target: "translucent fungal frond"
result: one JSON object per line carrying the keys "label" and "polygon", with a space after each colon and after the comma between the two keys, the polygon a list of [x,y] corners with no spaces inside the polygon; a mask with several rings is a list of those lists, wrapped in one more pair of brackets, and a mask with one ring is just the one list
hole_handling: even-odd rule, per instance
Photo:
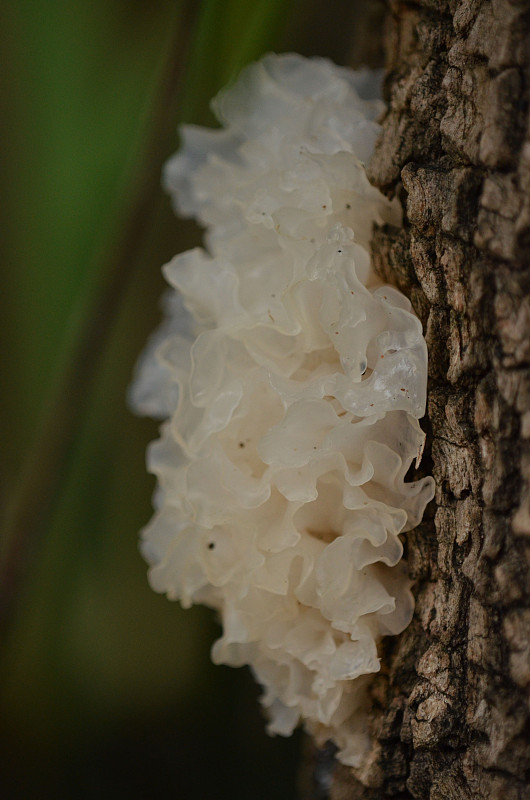
{"label": "translucent fungal frond", "polygon": [[374,98],[372,73],[355,73],[323,60],[271,55],[246,69],[236,84],[216,98],[213,106],[224,129],[183,128],[183,148],[167,164],[164,180],[178,213],[194,217],[205,229],[205,246],[177,256],[163,271],[172,289],[166,305],[166,319],[145,353],[132,392],[137,409],[164,419],[160,440],[149,448],[149,469],[157,475],[156,514],[142,534],[142,550],[149,563],[152,587],[187,606],[200,602],[218,610],[224,631],[212,649],[214,662],[235,665],[249,664],[262,687],[271,732],[287,735],[301,722],[320,740],[334,739],[344,764],[360,765],[367,746],[365,707],[367,677],[379,669],[377,645],[380,636],[400,633],[411,620],[413,602],[399,534],[417,525],[433,492],[432,480],[404,481],[425,439],[418,422],[425,409],[427,354],[421,327],[406,298],[391,287],[382,287],[370,264],[369,245],[374,222],[399,224],[399,209],[368,183],[364,168],[377,136],[381,101]]}

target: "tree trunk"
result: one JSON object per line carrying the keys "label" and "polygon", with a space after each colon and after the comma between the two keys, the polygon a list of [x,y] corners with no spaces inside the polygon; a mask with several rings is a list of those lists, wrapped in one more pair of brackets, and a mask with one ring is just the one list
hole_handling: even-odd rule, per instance
{"label": "tree trunk", "polygon": [[382,671],[373,685],[373,751],[363,770],[336,766],[329,791],[330,800],[522,800],[530,797],[527,781],[530,767],[529,719],[530,647],[529,567],[530,555],[530,237],[530,3],[526,0],[422,0],[412,3],[393,1],[386,34],[388,65],[386,88],[389,109],[370,169],[370,179],[387,193],[397,193],[404,205],[404,230],[379,229],[373,241],[378,272],[408,295],[424,324],[430,357],[429,401],[426,420],[437,493],[431,517],[407,537],[409,567],[415,581],[416,609],[414,621],[398,640],[384,643]]}

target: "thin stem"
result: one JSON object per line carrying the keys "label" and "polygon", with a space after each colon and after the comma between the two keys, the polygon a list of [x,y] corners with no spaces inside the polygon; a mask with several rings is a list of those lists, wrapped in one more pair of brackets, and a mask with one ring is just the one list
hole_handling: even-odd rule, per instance
{"label": "thin stem", "polygon": [[1,526],[0,575],[0,642],[4,638],[15,613],[20,586],[43,535],[62,481],[69,455],[89,405],[90,398],[106,346],[113,329],[124,296],[138,262],[137,254],[149,226],[160,190],[159,178],[162,165],[170,149],[177,115],[178,88],[187,56],[187,46],[195,3],[191,2],[183,5],[168,52],[153,105],[150,127],[140,161],[140,168],[127,193],[131,198],[125,211],[123,225],[114,245],[105,256],[99,272],[98,282],[81,317],[64,369],[59,375],[43,414],[38,432],[30,449],[13,494],[4,512]]}

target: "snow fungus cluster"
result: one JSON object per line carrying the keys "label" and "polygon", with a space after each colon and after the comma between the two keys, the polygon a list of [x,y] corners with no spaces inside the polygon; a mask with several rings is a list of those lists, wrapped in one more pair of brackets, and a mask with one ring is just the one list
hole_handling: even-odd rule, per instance
{"label": "snow fungus cluster", "polygon": [[163,270],[169,284],[165,319],[142,355],[131,395],[137,410],[163,419],[160,439],[149,448],[148,465],[158,479],[154,517],[142,533],[142,551],[150,566],[150,585],[187,607],[198,602],[217,610],[223,633],[212,649],[214,662],[237,666],[248,664],[262,687],[270,732],[288,736],[301,721],[318,740],[334,739],[342,762],[358,767],[366,750],[366,683],[379,666],[377,647],[380,636],[402,632],[411,619],[413,603],[399,534],[417,525],[434,490],[431,478],[406,483],[408,468],[421,451],[424,437],[418,422],[425,409],[427,355],[421,325],[403,294],[381,283],[371,268],[369,244],[374,223],[400,224],[399,210],[368,183],[363,164],[372,154],[382,103],[375,97],[375,75],[293,55],[269,56],[244,71],[237,83],[216,97],[213,107],[222,129],[182,128],[182,148],[167,164],[164,181],[179,214],[194,217],[205,229],[204,246],[176,256]]}

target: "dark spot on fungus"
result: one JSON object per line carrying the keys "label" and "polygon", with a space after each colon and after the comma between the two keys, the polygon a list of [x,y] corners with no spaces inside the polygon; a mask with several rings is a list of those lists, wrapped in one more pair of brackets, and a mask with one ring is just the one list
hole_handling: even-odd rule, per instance
{"label": "dark spot on fungus", "polygon": [[240,448],[244,448],[245,447],[245,443],[243,442],[239,442],[239,446]]}
{"label": "dark spot on fungus", "polygon": [[213,550],[215,547],[215,543],[213,542],[209,542],[207,546],[209,550]]}
{"label": "dark spot on fungus", "polygon": [[351,205],[350,203],[346,203],[345,207],[348,211],[349,210],[351,209]]}

